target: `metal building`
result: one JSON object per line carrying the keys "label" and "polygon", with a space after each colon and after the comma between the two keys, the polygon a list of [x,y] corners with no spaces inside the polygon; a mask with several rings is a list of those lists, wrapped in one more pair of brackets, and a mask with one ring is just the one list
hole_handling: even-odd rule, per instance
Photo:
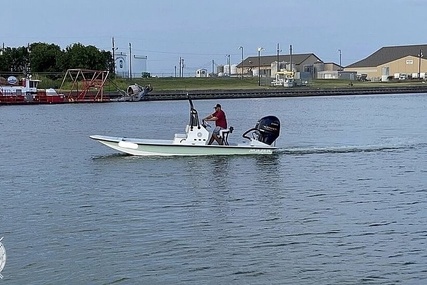
{"label": "metal building", "polygon": [[403,80],[409,78],[425,78],[427,70],[427,57],[423,55],[427,53],[427,44],[422,45],[392,46],[387,47],[383,47],[364,59],[345,67],[344,71],[355,71],[360,76],[362,75],[368,79],[373,80],[395,79],[399,79]]}

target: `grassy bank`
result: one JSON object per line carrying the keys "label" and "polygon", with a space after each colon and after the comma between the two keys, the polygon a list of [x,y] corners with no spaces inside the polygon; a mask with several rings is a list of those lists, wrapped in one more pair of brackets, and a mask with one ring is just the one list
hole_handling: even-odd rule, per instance
{"label": "grassy bank", "polygon": [[[258,78],[246,78],[242,79],[238,78],[148,78],[146,79],[135,79],[131,81],[127,80],[115,80],[113,85],[119,86],[124,90],[131,84],[136,83],[142,86],[150,84],[155,91],[182,90],[206,90],[227,89],[231,90],[236,89],[252,89],[285,88],[283,87],[274,87],[270,85],[271,79],[261,81],[261,86],[258,86]],[[377,87],[410,86],[425,85],[425,82],[419,81],[407,81],[385,82],[372,82],[368,81],[364,82],[356,81],[329,79],[331,80],[313,80],[308,84],[307,88],[340,88]]]}
{"label": "grassy bank", "polygon": [[[166,77],[168,78],[141,78],[129,80],[130,79],[108,79],[105,86],[105,91],[116,91],[117,89],[126,90],[129,85],[136,83],[142,86],[151,85],[154,91],[187,90],[216,90],[227,89],[231,90],[236,89],[253,89],[284,88],[282,87],[274,87],[270,86],[271,78],[262,78],[260,87],[258,84],[258,78],[254,77],[250,78],[183,78]],[[347,88],[370,87],[377,87],[410,86],[424,85],[427,83],[420,81],[408,81],[372,82],[366,82],[343,80],[330,79],[328,80],[313,80],[309,82],[307,88]],[[57,81],[41,78],[40,88],[54,88],[58,89],[62,83],[62,79]],[[71,88],[71,83],[65,85],[64,89]]]}

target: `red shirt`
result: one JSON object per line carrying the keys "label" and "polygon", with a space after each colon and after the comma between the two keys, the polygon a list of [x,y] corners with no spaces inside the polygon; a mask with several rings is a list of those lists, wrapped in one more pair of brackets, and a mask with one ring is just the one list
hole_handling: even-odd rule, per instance
{"label": "red shirt", "polygon": [[217,118],[216,122],[216,126],[223,127],[221,128],[227,129],[227,123],[226,116],[224,112],[225,111],[219,110],[214,113],[213,112],[213,116]]}

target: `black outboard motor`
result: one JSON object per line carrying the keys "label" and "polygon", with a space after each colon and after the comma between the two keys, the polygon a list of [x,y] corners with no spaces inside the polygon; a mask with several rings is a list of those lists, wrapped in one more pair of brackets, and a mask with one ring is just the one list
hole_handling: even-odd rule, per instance
{"label": "black outboard motor", "polygon": [[255,137],[257,140],[269,145],[273,144],[278,137],[279,137],[280,131],[280,121],[277,117],[273,116],[267,116],[262,118],[261,118],[257,123],[255,127],[245,132],[243,135],[244,138],[251,139],[245,135],[248,133],[253,131],[256,136]]}

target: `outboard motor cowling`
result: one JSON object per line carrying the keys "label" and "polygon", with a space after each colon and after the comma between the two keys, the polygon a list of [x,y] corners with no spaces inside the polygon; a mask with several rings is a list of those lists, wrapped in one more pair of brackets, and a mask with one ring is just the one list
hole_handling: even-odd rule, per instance
{"label": "outboard motor cowling", "polygon": [[[273,116],[267,116],[260,119],[255,126],[255,127],[250,129],[243,134],[243,137],[250,140],[257,140],[265,144],[272,145],[278,137],[280,133],[280,121],[277,117]],[[247,135],[250,133],[252,134],[252,138]]]}
{"label": "outboard motor cowling", "polygon": [[280,121],[277,117],[273,116],[267,116],[262,118],[256,123],[255,130],[259,131],[258,136],[258,140],[269,145],[273,144],[278,137],[279,137],[280,131]]}

